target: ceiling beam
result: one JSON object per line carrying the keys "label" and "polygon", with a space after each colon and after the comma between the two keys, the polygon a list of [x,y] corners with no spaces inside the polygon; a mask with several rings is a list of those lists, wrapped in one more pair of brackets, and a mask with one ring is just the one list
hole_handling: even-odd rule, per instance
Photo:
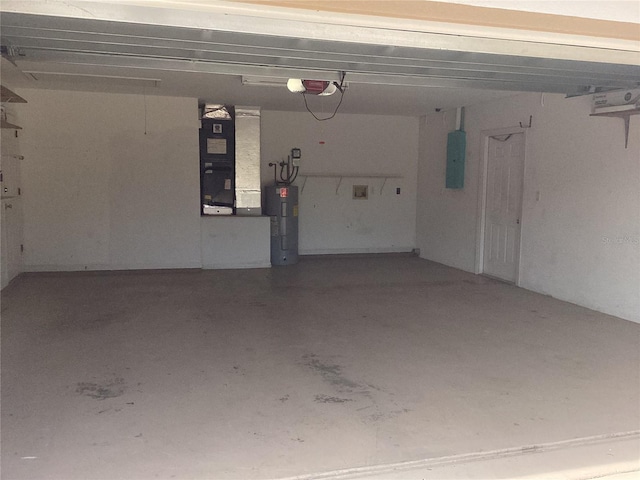
{"label": "ceiling beam", "polygon": [[[153,1],[141,2],[123,0],[116,3],[69,0],[3,0],[0,6],[1,12],[48,16],[51,22],[82,19],[96,21],[199,29],[203,31],[235,32],[302,39],[331,40],[339,42],[429,48],[477,53],[597,62],[615,64],[637,65],[640,44],[637,40],[597,38],[587,36],[565,35],[555,32],[544,35],[539,31],[534,36],[522,30],[466,27],[462,24],[451,24],[358,15],[339,15],[314,11],[214,0],[205,2]],[[397,2],[381,2],[392,5]],[[424,2],[413,2],[418,5]]]}
{"label": "ceiling beam", "polygon": [[[125,2],[116,5],[92,2],[50,0],[46,2],[4,0],[0,7],[4,12],[0,18],[2,43],[21,53],[13,59],[20,65],[27,60],[34,70],[44,71],[56,64],[59,72],[72,66],[109,67],[130,71],[132,76],[151,70],[165,71],[323,79],[329,80],[347,71],[348,82],[384,85],[426,86],[545,92],[572,94],[605,89],[634,88],[640,85],[639,52],[629,49],[609,49],[497,38],[475,37],[401,29],[398,25],[387,28],[334,24],[309,18],[305,21],[292,21],[290,17],[267,18],[262,10],[257,14],[244,10],[231,14],[219,15],[228,8],[228,2],[213,2],[205,12],[143,7]],[[34,62],[49,66],[34,67]]]}
{"label": "ceiling beam", "polygon": [[[84,67],[88,70],[75,70],[80,73],[84,71],[90,72],[95,67],[114,67],[137,73],[145,71],[165,71],[199,73],[208,73],[222,75],[243,75],[282,78],[311,78],[320,80],[339,81],[339,72],[335,71],[277,66],[251,65],[240,63],[232,64],[223,62],[127,56],[106,54],[98,54],[75,52],[55,52],[34,52],[24,57],[29,61],[21,61],[17,64],[25,71],[36,69],[49,72],[65,72],[68,67]],[[382,85],[469,88],[515,91],[527,91],[569,94],[584,93],[589,85],[578,86],[546,79],[542,80],[529,77],[512,80],[489,78],[478,78],[441,76],[436,74],[412,75],[377,72],[357,71],[347,73],[346,80],[351,84],[360,83]],[[615,88],[607,83],[598,86]]]}

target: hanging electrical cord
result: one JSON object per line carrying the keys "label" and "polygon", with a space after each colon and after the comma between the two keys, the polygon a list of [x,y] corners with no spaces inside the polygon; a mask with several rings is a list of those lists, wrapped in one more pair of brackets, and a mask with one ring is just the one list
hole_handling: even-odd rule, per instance
{"label": "hanging electrical cord", "polygon": [[299,168],[297,165],[294,169],[292,177],[290,181],[289,182],[290,184],[294,182],[297,178],[299,170]]}
{"label": "hanging electrical cord", "polygon": [[[295,166],[291,167],[291,157],[288,157],[286,162],[284,161],[280,162],[280,182],[276,183],[282,183],[286,185],[290,185],[294,182],[298,175],[299,167]],[[284,170],[286,165],[286,175]]]}
{"label": "hanging electrical cord", "polygon": [[[291,185],[297,178],[299,170],[299,166],[292,166],[292,160],[291,156],[288,156],[286,161],[282,161],[278,163],[271,162],[267,165],[274,168],[274,183],[277,185]],[[280,166],[280,170],[278,174],[278,166]]]}
{"label": "hanging electrical cord", "polygon": [[289,174],[287,172],[287,175],[284,174],[284,170],[285,164],[288,168],[288,161],[286,164],[284,161],[280,163],[280,175],[279,173],[280,181],[286,183],[288,183],[287,182],[289,178]]}
{"label": "hanging electrical cord", "polygon": [[347,72],[341,72],[341,77],[340,84],[333,82],[333,86],[334,84],[340,92],[341,95],[338,103],[332,114],[328,117],[321,118],[316,115],[309,107],[307,101],[306,95],[307,94],[303,93],[303,97],[306,110],[318,121],[326,121],[331,119],[335,117],[342,103],[344,96],[345,91],[344,84],[344,80]]}

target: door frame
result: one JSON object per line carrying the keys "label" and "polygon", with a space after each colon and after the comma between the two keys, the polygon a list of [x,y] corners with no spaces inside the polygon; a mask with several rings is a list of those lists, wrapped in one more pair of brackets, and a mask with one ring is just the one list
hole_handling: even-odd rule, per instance
{"label": "door frame", "polygon": [[523,134],[523,168],[521,209],[520,222],[520,233],[516,271],[515,285],[520,286],[522,247],[524,218],[524,201],[526,170],[527,166],[526,157],[527,135],[527,128],[519,127],[507,127],[495,129],[483,130],[480,133],[480,150],[481,154],[478,184],[477,215],[476,230],[476,255],[475,274],[483,274],[486,218],[488,171],[489,141],[490,137],[514,134]]}

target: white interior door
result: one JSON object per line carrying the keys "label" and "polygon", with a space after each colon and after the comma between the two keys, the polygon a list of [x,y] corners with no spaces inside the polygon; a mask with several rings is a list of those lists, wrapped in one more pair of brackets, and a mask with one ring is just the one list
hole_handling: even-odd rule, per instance
{"label": "white interior door", "polygon": [[489,138],[487,165],[487,181],[486,196],[483,273],[515,283],[517,281],[521,230],[522,195],[523,187],[524,159],[524,137],[522,133]]}
{"label": "white interior door", "polygon": [[10,198],[1,200],[0,225],[1,235],[0,254],[1,258],[0,267],[0,288],[4,288],[16,276],[22,271],[22,259],[21,246],[22,242],[21,205],[21,198]]}

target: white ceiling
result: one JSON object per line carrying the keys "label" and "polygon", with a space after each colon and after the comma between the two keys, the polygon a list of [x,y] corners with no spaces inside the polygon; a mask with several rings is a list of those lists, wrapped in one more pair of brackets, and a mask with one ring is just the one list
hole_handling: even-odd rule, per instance
{"label": "white ceiling", "polygon": [[[447,109],[486,101],[524,91],[574,93],[591,87],[628,88],[640,85],[637,45],[609,45],[598,49],[586,38],[557,39],[558,35],[536,38],[505,38],[508,32],[492,35],[472,31],[453,34],[440,28],[410,22],[341,17],[244,6],[213,0],[204,7],[196,1],[189,3],[189,9],[177,9],[181,2],[150,2],[130,1],[110,2],[2,0],[2,44],[8,46],[19,71],[3,59],[2,78],[15,87],[50,88],[187,96],[210,102],[259,106],[274,110],[304,110],[303,96],[289,93],[284,86],[287,77],[335,79],[345,70],[348,86],[340,112],[349,113],[420,115],[438,108]],[[310,107],[321,114],[331,112],[340,98],[334,97],[308,97]],[[260,77],[281,86],[243,86],[242,76]]]}
{"label": "white ceiling", "polygon": [[624,22],[640,23],[640,3],[636,0],[523,0],[514,1],[495,0],[444,0],[450,3],[454,3],[493,8],[497,8],[568,16]]}

